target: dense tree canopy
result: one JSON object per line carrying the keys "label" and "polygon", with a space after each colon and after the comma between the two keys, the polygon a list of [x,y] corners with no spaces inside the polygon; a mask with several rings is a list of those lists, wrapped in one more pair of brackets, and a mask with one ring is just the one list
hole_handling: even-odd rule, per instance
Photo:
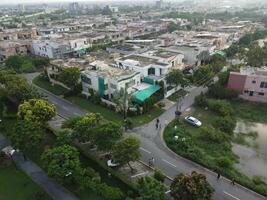
{"label": "dense tree canopy", "polygon": [[73,126],[73,136],[78,140],[84,142],[91,141],[93,140],[96,133],[100,124],[101,116],[99,113],[88,113],[83,117],[78,119]]}
{"label": "dense tree canopy", "polygon": [[37,121],[43,123],[47,122],[48,121],[53,117],[55,116],[56,112],[56,110],[55,105],[51,104],[46,100],[42,99],[31,99],[28,101],[26,101],[19,105],[18,112],[18,118],[22,120],[33,121]]}
{"label": "dense tree canopy", "polygon": [[43,133],[44,131],[42,126],[41,123],[34,121],[18,121],[10,133],[9,137],[13,146],[21,150],[30,150],[37,147],[42,141],[43,137],[44,137]]}
{"label": "dense tree canopy", "polygon": [[40,96],[36,89],[34,88],[29,84],[28,83],[26,79],[20,75],[15,73],[15,71],[11,70],[0,69],[0,83],[2,84],[1,88],[5,94],[7,98],[8,98],[13,102],[17,104],[18,104],[23,101],[26,100],[33,98],[39,98]]}
{"label": "dense tree canopy", "polygon": [[181,71],[177,69],[178,70],[173,70],[168,73],[166,77],[166,80],[168,84],[173,85],[176,87],[180,85],[181,87],[185,87],[189,85],[189,82]]}
{"label": "dense tree canopy", "polygon": [[47,170],[48,174],[50,176],[55,178],[62,183],[71,183],[77,179],[75,178],[80,177],[80,176],[83,171],[82,172],[81,164],[79,158],[79,151],[74,147],[67,145],[62,145],[64,146],[55,147],[47,150],[43,153],[41,158],[44,165]]}
{"label": "dense tree canopy", "polygon": [[116,142],[122,137],[122,130],[121,126],[113,122],[109,122],[105,124],[104,124],[99,128],[94,137],[94,142],[97,146],[99,150],[107,150],[105,151],[111,150],[111,149]]}
{"label": "dense tree canopy", "polygon": [[22,72],[27,73],[36,71],[36,70],[48,65],[49,65],[49,58],[39,57],[21,56],[15,55],[13,56],[9,56],[5,61],[5,65],[8,69],[12,69],[16,71],[17,72]]}
{"label": "dense tree canopy", "polygon": [[141,155],[140,150],[140,140],[136,137],[132,136],[128,136],[128,137],[115,144],[113,148],[113,155],[115,160],[122,165],[127,164],[128,164],[131,169],[133,170],[130,164],[131,161],[135,161],[139,159],[140,159]]}
{"label": "dense tree canopy", "polygon": [[141,196],[137,199],[140,200],[165,200],[165,189],[163,184],[153,178],[148,176],[144,176],[144,177],[139,178],[137,182],[137,188],[140,195]]}
{"label": "dense tree canopy", "polygon": [[170,187],[171,191],[171,195],[174,199],[175,200],[210,200],[212,196],[213,190],[213,189],[208,182],[205,175],[197,173],[198,172],[193,172],[190,174],[178,174],[175,178]]}
{"label": "dense tree canopy", "polygon": [[80,76],[80,72],[78,68],[76,67],[69,67],[71,68],[67,68],[62,71],[59,75],[59,81],[66,85],[68,87],[72,90],[74,90],[77,85],[78,85]]}

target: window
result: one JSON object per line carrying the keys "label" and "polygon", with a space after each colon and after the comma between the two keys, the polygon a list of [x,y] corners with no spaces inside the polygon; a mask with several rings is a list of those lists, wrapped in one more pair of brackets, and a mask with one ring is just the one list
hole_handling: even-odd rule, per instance
{"label": "window", "polygon": [[260,92],[259,91],[258,95],[263,96],[264,96],[264,93]]}
{"label": "window", "polygon": [[248,93],[250,91],[246,90],[245,89],[244,93]]}
{"label": "window", "polygon": [[260,87],[261,88],[267,88],[267,82],[261,82]]}
{"label": "window", "polygon": [[148,75],[155,75],[155,68],[149,68],[148,71]]}
{"label": "window", "polygon": [[254,80],[251,82],[254,84],[257,82]]}
{"label": "window", "polygon": [[91,79],[88,77],[84,75],[81,75],[81,80],[86,83],[90,85],[91,85]]}

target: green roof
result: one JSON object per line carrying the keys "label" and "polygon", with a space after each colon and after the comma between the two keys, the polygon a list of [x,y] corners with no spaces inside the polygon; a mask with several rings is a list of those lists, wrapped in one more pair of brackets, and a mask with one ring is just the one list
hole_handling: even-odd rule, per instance
{"label": "green roof", "polygon": [[134,93],[133,97],[133,101],[140,104],[141,103],[142,103],[151,96],[159,90],[160,90],[161,87],[158,85],[154,85],[150,86],[150,87],[140,91],[138,91],[135,93]]}
{"label": "green roof", "polygon": [[219,51],[216,53],[224,57],[226,56],[226,53],[223,51]]}

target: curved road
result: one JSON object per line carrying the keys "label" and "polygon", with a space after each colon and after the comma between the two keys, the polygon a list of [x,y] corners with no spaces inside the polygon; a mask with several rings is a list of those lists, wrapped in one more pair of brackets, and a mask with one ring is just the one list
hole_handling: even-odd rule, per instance
{"label": "curved road", "polygon": [[[141,127],[135,129],[127,134],[133,134],[141,138],[141,143],[142,161],[147,163],[152,156],[155,160],[155,166],[161,169],[165,174],[171,178],[174,178],[176,174],[183,172],[189,173],[193,171],[197,171],[206,174],[209,181],[215,190],[213,199],[218,200],[267,200],[267,198],[252,191],[238,184],[232,185],[230,180],[223,177],[217,182],[217,174],[193,162],[179,156],[166,147],[164,140],[162,138],[162,132],[166,123],[167,124],[172,121],[175,117],[176,104],[175,104],[164,112],[159,118],[162,125],[162,130],[161,132],[155,129],[155,120]],[[46,95],[48,100],[56,105],[58,114],[65,118],[67,118],[84,115],[88,112],[66,100],[54,95],[43,89],[39,88],[40,91]],[[206,92],[208,88],[197,87],[190,90],[188,95],[182,101],[180,106],[183,111],[191,106],[194,102],[194,98],[202,92]],[[27,77],[31,83],[32,78]]]}

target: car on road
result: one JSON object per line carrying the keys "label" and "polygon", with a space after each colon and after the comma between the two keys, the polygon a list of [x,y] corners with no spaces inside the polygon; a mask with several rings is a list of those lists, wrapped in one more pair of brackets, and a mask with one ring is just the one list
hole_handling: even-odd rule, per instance
{"label": "car on road", "polygon": [[194,126],[200,127],[202,125],[201,121],[200,121],[197,119],[191,116],[186,116],[185,119],[185,121]]}

